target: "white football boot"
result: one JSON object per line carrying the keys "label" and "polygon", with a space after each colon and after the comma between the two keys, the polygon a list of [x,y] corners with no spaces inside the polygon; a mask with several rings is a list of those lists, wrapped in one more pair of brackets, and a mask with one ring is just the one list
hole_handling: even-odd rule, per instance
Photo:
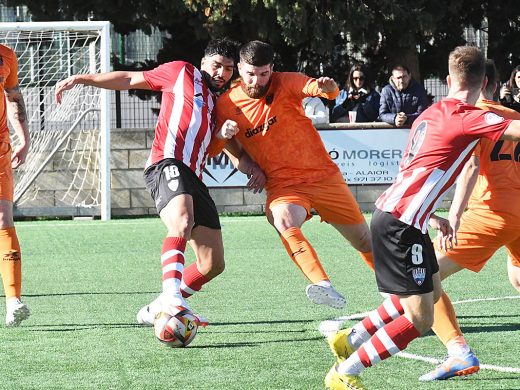
{"label": "white football boot", "polygon": [[331,285],[311,284],[306,287],[306,294],[310,301],[316,304],[322,305],[326,305],[338,309],[342,309],[346,306],[346,301],[345,297],[335,290]]}
{"label": "white football boot", "polygon": [[26,319],[30,316],[30,311],[27,305],[21,301],[17,298],[10,298],[6,304],[6,326],[12,327],[19,326],[22,321]]}
{"label": "white football boot", "polygon": [[153,326],[156,316],[160,313],[161,309],[161,304],[158,297],[150,303],[141,308],[138,312],[136,316],[138,324],[146,326]]}
{"label": "white football boot", "polygon": [[191,310],[182,295],[178,294],[168,294],[162,293],[153,301],[139,310],[136,316],[138,324],[146,326],[153,326],[157,315],[161,312],[165,312],[173,316],[184,309]]}

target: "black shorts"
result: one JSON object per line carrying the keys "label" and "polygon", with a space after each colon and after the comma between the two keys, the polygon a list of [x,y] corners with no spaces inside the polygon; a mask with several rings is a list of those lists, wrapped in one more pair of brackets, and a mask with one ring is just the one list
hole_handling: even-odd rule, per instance
{"label": "black shorts", "polygon": [[428,234],[423,234],[420,230],[401,221],[389,213],[376,209],[373,214],[370,227],[372,240],[374,262],[377,284],[380,292],[401,295],[413,295],[429,293],[433,291],[433,280],[432,275],[439,271],[433,245]]}
{"label": "black shorts", "polygon": [[193,200],[195,226],[203,226],[214,229],[221,229],[218,214],[215,203],[211,197],[207,188],[191,169],[182,162],[171,158],[167,158],[162,160],[146,169],[144,173],[145,185],[156,205],[158,213],[175,197],[182,194],[190,194]]}

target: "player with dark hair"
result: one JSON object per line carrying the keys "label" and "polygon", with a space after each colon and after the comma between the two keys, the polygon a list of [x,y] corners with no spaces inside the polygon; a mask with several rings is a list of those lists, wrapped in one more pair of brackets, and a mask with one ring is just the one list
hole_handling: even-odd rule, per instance
{"label": "player with dark hair", "polygon": [[[137,317],[139,323],[152,325],[156,314],[161,311],[174,315],[183,308],[188,308],[185,298],[200,290],[204,284],[224,271],[224,251],[220,224],[216,207],[206,187],[201,180],[206,159],[208,146],[213,138],[228,138],[234,135],[233,128],[215,128],[215,111],[216,93],[226,86],[232,77],[235,63],[236,44],[228,40],[216,40],[209,43],[201,62],[200,70],[191,64],[181,61],[167,62],[150,71],[138,72],[119,71],[101,74],[75,75],[58,83],[56,87],[56,99],[60,103],[62,93],[78,84],[118,90],[135,89],[162,91],[161,106],[150,156],[147,161],[144,173],[146,186],[155,202],[158,212],[168,231],[162,247],[162,294],[150,304],[140,310]],[[252,177],[250,185],[257,188],[263,185],[263,173],[244,154],[240,168]],[[185,249],[188,240],[196,256],[196,262],[185,268]]]}
{"label": "player with dark hair", "polygon": [[[0,194],[0,254],[3,258],[0,262],[0,273],[2,278],[6,302],[6,313],[5,322],[7,326],[17,326],[30,315],[29,307],[21,299],[22,273],[21,250],[13,218],[13,170],[25,162],[29,150],[30,140],[26,110],[24,100],[18,82],[18,62],[15,52],[7,46],[0,45]],[[8,120],[11,124],[19,141],[18,147],[13,151],[11,147]]]}
{"label": "player with dark hair", "polygon": [[492,141],[505,140],[520,141],[520,121],[512,121],[496,114],[478,109],[474,106],[485,83],[485,59],[478,47],[462,46],[453,50],[449,55],[448,96],[428,109],[414,122],[396,181],[377,201],[371,224],[371,229],[376,279],[380,292],[390,294],[389,298],[376,310],[352,328],[339,331],[329,337],[329,344],[338,360],[326,376],[325,383],[328,388],[336,390],[351,389],[365,389],[359,377],[363,370],[405,349],[409,343],[431,328],[434,317],[434,304],[442,294],[440,275],[433,245],[428,235],[428,225],[442,232],[445,242],[452,246],[458,229],[460,216],[451,214],[448,220],[435,216],[434,212],[444,196],[452,186],[481,138],[487,138]]}
{"label": "player with dark hair", "polygon": [[[453,202],[450,211],[451,218],[462,215],[460,228],[457,233],[457,244],[451,247],[444,244],[444,236],[439,235],[434,242],[442,280],[464,269],[479,272],[491,257],[500,247],[505,246],[508,252],[507,267],[510,282],[516,290],[520,292],[520,204],[518,200],[520,196],[520,161],[516,156],[520,147],[518,142],[500,140],[495,142],[487,139],[481,139],[473,154],[466,164],[458,180]],[[447,294],[443,293],[440,299],[435,305],[433,330],[449,351],[445,361],[434,370],[424,375],[419,379],[425,381],[446,379],[456,376],[472,374],[479,370],[480,363],[468,345],[458,325],[453,306]],[[520,120],[520,113],[492,100],[499,80],[493,60],[486,60],[487,83],[475,106],[509,119]],[[468,211],[463,211],[468,203]]]}
{"label": "player with dark hair", "polygon": [[217,101],[217,128],[223,123],[236,128],[237,133],[232,141],[225,146],[231,154],[237,154],[241,147],[256,161],[267,177],[267,197],[266,212],[268,220],[276,229],[288,254],[311,283],[306,288],[307,297],[315,304],[323,304],[336,308],[344,307],[346,300],[332,285],[314,249],[302,232],[301,227],[305,221],[311,218],[311,209],[315,210],[323,220],[331,224],[357,249],[368,264],[373,264],[368,227],[363,216],[338,167],[331,159],[310,119],[304,113],[301,102],[306,96],[317,96],[333,100],[339,91],[335,81],[325,76],[315,79],[299,73],[273,72],[274,51],[271,45],[258,41],[252,41],[242,46],[238,66],[241,79]]}

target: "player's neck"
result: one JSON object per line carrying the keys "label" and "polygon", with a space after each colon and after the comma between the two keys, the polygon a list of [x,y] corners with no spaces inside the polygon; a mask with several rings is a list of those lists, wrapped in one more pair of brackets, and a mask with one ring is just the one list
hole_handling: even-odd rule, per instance
{"label": "player's neck", "polygon": [[450,98],[456,99],[466,103],[470,105],[475,105],[479,97],[480,93],[480,91],[471,91],[462,89],[452,88],[451,88],[447,97]]}

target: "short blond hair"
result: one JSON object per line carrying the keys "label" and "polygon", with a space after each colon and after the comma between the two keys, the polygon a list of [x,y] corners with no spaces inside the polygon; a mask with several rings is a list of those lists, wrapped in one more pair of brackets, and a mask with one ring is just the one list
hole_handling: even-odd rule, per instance
{"label": "short blond hair", "polygon": [[475,46],[458,46],[449,54],[449,71],[450,77],[457,81],[461,87],[472,90],[480,88],[484,79],[485,73],[485,58],[481,50]]}

